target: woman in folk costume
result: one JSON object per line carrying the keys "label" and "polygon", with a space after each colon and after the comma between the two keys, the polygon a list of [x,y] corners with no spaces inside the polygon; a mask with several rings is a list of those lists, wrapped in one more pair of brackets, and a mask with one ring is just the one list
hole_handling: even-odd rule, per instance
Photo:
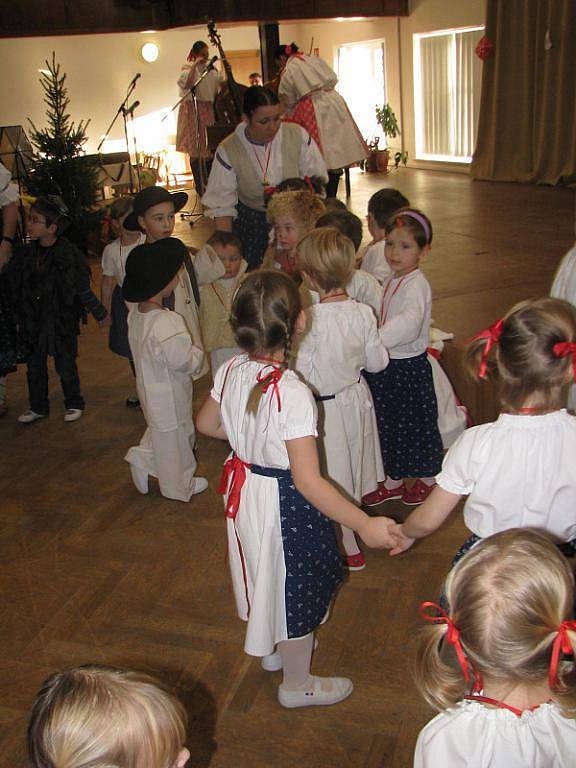
{"label": "woman in folk costume", "polygon": [[215,123],[214,102],[223,79],[222,74],[212,67],[196,88],[196,106],[199,114],[196,114],[195,103],[190,90],[208,68],[209,49],[205,41],[196,41],[192,47],[178,79],[179,95],[183,100],[179,108],[177,124],[176,150],[188,154],[198,194],[202,194],[204,189],[199,158],[207,159],[211,156],[207,144],[206,128]]}
{"label": "woman in folk costume", "polygon": [[281,101],[290,111],[288,116],[290,120],[303,126],[317,142],[322,152],[329,171],[328,197],[335,197],[342,168],[352,165],[366,158],[368,153],[364,140],[343,98],[335,89],[338,79],[336,74],[323,59],[317,56],[309,56],[301,53],[293,42],[289,45],[281,45],[276,49],[275,58],[281,69],[278,93]]}
{"label": "woman in folk costume", "polygon": [[138,446],[131,447],[124,458],[130,465],[133,482],[140,493],[147,494],[149,475],[158,478],[161,494],[167,498],[188,502],[192,495],[200,493],[208,487],[207,479],[194,476],[197,465],[194,453],[195,433],[192,415],[193,375],[197,373],[204,361],[203,350],[194,345],[182,317],[164,306],[163,302],[174,290],[184,266],[187,250],[185,245],[176,238],[165,238],[149,244],[139,245],[131,251],[126,262],[126,274],[122,289],[124,300],[135,303],[128,317],[129,340],[135,366],[138,395],[146,421],[147,428]]}
{"label": "woman in folk costume", "polygon": [[243,103],[243,120],[230,135],[217,148],[206,191],[202,199],[206,215],[214,219],[217,229],[234,232],[241,239],[243,254],[251,270],[260,265],[268,243],[269,226],[266,214],[266,194],[285,179],[296,177],[318,177],[323,184],[328,180],[326,165],[316,144],[302,126],[281,122],[283,111],[276,93],[268,88],[254,86],[247,89]]}

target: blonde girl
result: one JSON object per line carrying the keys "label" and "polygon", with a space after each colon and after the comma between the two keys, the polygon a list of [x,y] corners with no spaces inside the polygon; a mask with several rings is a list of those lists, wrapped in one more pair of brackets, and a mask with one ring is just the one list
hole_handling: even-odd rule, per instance
{"label": "blonde girl", "polygon": [[429,705],[442,712],[419,733],[415,754],[414,768],[461,768],[566,768],[573,765],[576,748],[576,679],[573,658],[576,645],[576,623],[573,619],[574,577],[565,559],[545,535],[529,529],[512,529],[485,539],[451,571],[446,586],[450,610],[449,614],[432,602],[420,605],[421,615],[432,624],[424,630],[416,661],[416,683]]}
{"label": "blonde girl", "polygon": [[98,665],[86,665],[58,672],[45,681],[36,697],[28,728],[28,749],[31,768],[184,768],[190,756],[189,751],[183,746],[186,740],[187,716],[183,706],[163,683],[144,673]]}
{"label": "blonde girl", "polygon": [[490,364],[489,353],[496,348],[496,368],[502,412],[497,421],[467,429],[447,452],[434,490],[427,501],[416,511],[412,513],[398,530],[403,538],[393,555],[408,548],[415,539],[427,536],[440,526],[463,496],[468,496],[464,509],[464,520],[472,535],[461,549],[457,557],[464,555],[479,539],[513,527],[532,527],[546,530],[560,542],[572,542],[576,536],[576,418],[565,410],[568,388],[574,377],[576,350],[576,308],[561,300],[545,298],[516,305],[504,318],[476,337],[467,351],[467,363],[470,374],[483,379],[493,368]]}
{"label": "blonde girl", "polygon": [[341,577],[341,563],[331,518],[357,532],[369,546],[390,546],[392,541],[387,532],[391,521],[369,517],[341,495],[320,473],[316,443],[316,406],[311,392],[288,367],[295,336],[304,330],[305,322],[297,286],[287,275],[275,270],[259,270],[248,275],[241,284],[233,304],[231,322],[241,354],[217,371],[212,392],[196,418],[199,431],[209,436],[229,441],[233,452],[225,464],[220,490],[225,496],[229,560],[238,613],[246,623],[245,653],[261,657],[265,670],[283,670],[283,681],[278,690],[278,701],[286,707],[336,704],[350,695],[354,687],[348,678],[321,678],[309,674],[315,631],[325,619]]}
{"label": "blonde girl", "polygon": [[275,193],[270,199],[267,210],[268,222],[274,227],[274,241],[264,255],[263,268],[275,268],[280,269],[290,275],[294,274],[296,267],[296,247],[301,238],[313,229],[318,218],[325,213],[325,207],[321,200],[310,190],[299,190]]}
{"label": "blonde girl", "polygon": [[[302,239],[298,246],[298,265],[306,285],[318,294],[319,302],[306,309],[307,331],[299,345],[295,367],[312,390],[318,406],[321,429],[320,452],[325,475],[351,499],[359,503],[364,495],[375,490],[384,475],[374,408],[369,388],[361,374],[363,370],[378,372],[388,365],[388,354],[378,335],[376,319],[371,308],[350,298],[345,290],[354,270],[355,248],[351,240],[335,228],[318,228]],[[344,565],[352,571],[365,568],[365,558],[360,550],[353,531],[342,526],[342,541],[345,554]]]}

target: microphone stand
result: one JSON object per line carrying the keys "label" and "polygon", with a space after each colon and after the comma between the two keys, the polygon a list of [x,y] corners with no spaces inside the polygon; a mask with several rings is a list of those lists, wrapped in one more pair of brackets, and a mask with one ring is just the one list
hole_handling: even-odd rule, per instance
{"label": "microphone stand", "polygon": [[[126,104],[136,86],[135,80],[133,80],[128,87],[126,95],[119,107],[101,140],[97,148],[97,153],[100,153],[103,144],[108,138],[108,136],[120,114],[123,116],[125,138],[127,150],[129,157],[129,172],[130,188],[131,194],[134,194],[134,183],[128,136],[126,120]],[[140,175],[138,172],[138,177],[140,181]]]}

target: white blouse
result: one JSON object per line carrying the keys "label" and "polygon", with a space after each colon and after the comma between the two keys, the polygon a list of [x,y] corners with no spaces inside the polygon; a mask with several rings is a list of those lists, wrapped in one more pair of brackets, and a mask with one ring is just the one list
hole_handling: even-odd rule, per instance
{"label": "white blouse", "polygon": [[572,768],[576,763],[576,720],[563,717],[555,704],[544,704],[533,711],[526,711],[519,717],[509,710],[489,708],[479,702],[463,701],[453,708],[438,715],[426,725],[419,735],[414,756],[414,768]]}
{"label": "white blouse", "polygon": [[317,409],[311,392],[292,370],[286,370],[278,383],[278,391],[281,405],[280,412],[272,385],[262,396],[256,414],[248,412],[247,404],[254,387],[258,385],[257,376],[264,369],[262,376],[269,372],[270,368],[266,363],[251,360],[247,354],[241,354],[219,368],[215,376],[211,397],[220,404],[222,422],[232,449],[242,460],[262,466],[283,469],[289,469],[289,460],[285,441],[308,436],[316,436]]}
{"label": "white blouse", "polygon": [[[212,166],[206,191],[202,199],[202,203],[206,209],[204,214],[210,218],[223,217],[236,217],[237,213],[236,207],[238,202],[238,180],[235,170],[231,165],[225,149],[220,145],[217,150]],[[262,145],[253,143],[245,136],[246,123],[242,122],[235,128],[235,133],[245,147],[258,175],[262,176],[262,167],[267,167],[266,175],[272,187],[284,180],[282,148],[282,126],[270,144]],[[317,145],[308,135],[304,129],[300,128],[303,134],[299,161],[300,175],[320,178],[325,183],[328,179],[326,165]],[[261,210],[265,210],[263,201]]]}
{"label": "white blouse", "polygon": [[378,281],[381,284],[392,275],[392,270],[388,264],[385,257],[385,239],[380,241],[371,243],[366,247],[362,259],[361,270],[373,275]]}
{"label": "white blouse", "polygon": [[542,415],[521,415],[501,414],[495,422],[467,429],[449,450],[444,459],[442,470],[436,479],[440,487],[453,494],[468,496],[464,509],[464,521],[469,530],[479,536],[484,537],[515,527],[531,527],[546,530],[563,542],[576,538],[576,418],[564,410]]}
{"label": "white blouse", "polygon": [[125,267],[127,258],[130,252],[137,246],[146,242],[146,236],[144,233],[140,233],[138,239],[134,242],[123,246],[118,238],[104,248],[102,256],[102,275],[112,277],[116,279],[118,286],[122,286],[125,276]]}
{"label": "white blouse", "polygon": [[391,359],[404,359],[417,356],[426,352],[429,342],[429,331],[431,316],[431,306],[432,298],[430,286],[420,268],[404,276],[387,280],[383,287],[382,304],[379,316],[382,323],[380,330],[380,338],[388,349]]}
{"label": "white blouse", "polygon": [[306,310],[308,330],[299,344],[295,368],[314,391],[320,395],[335,394],[358,382],[362,370],[376,373],[384,369],[389,361],[388,354],[378,335],[376,320],[371,309],[365,305],[350,299],[346,301],[314,304]]}

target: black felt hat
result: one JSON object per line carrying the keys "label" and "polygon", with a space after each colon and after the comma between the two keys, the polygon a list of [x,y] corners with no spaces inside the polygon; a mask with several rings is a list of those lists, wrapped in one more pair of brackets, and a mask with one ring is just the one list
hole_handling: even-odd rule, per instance
{"label": "black felt hat", "polygon": [[142,231],[137,218],[142,215],[150,208],[156,205],[167,202],[173,203],[176,212],[181,210],[186,204],[188,200],[188,195],[183,192],[169,193],[165,188],[157,186],[152,186],[144,189],[137,194],[134,199],[133,210],[126,218],[123,225],[126,230],[133,231]]}
{"label": "black felt hat", "polygon": [[182,265],[186,254],[186,247],[178,238],[165,238],[150,244],[143,244],[136,247],[130,252],[126,261],[126,273],[122,288],[122,293],[125,300],[131,302],[143,302],[156,295],[170,283]]}

